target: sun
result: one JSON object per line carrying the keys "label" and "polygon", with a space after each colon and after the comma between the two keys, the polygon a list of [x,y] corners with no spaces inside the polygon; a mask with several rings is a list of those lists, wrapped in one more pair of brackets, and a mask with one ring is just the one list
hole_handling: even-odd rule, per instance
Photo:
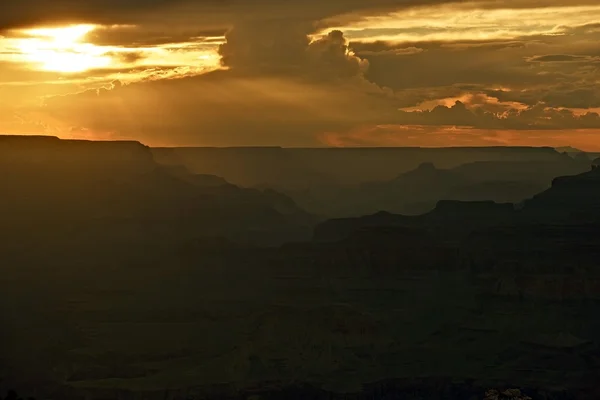
{"label": "sun", "polygon": [[74,26],[32,29],[22,31],[25,37],[19,40],[17,47],[24,57],[38,68],[48,71],[67,73],[75,73],[82,72],[92,69],[108,67],[111,63],[111,59],[101,47],[85,42],[85,37],[97,27],[93,25],[72,25]]}

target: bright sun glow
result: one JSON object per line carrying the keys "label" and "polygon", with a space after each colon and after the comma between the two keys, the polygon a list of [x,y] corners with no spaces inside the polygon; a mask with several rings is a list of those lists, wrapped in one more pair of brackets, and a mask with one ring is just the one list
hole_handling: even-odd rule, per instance
{"label": "bright sun glow", "polygon": [[68,27],[35,29],[27,30],[23,32],[27,37],[19,41],[18,48],[29,61],[40,65],[43,70],[68,73],[83,72],[91,69],[108,67],[111,63],[111,58],[105,54],[103,49],[84,41],[86,35],[96,28],[92,25],[77,25]]}

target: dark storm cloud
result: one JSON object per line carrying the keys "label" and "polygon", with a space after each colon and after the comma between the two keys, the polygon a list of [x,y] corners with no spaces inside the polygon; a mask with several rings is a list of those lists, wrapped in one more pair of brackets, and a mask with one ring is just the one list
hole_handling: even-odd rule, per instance
{"label": "dark storm cloud", "polygon": [[493,97],[505,102],[517,102],[525,104],[534,104],[542,102],[550,107],[556,107],[579,108],[583,109],[600,107],[600,86],[596,83],[579,83],[566,83],[547,87],[533,88],[529,90],[510,91],[494,90],[484,90],[485,94]]}
{"label": "dark storm cloud", "polygon": [[[588,25],[583,27],[564,28],[561,35],[539,35],[518,37],[512,40],[492,40],[406,43],[376,42],[368,43],[354,42],[350,45],[359,57],[366,57],[369,61],[370,67],[366,77],[371,81],[394,90],[403,98],[405,107],[412,106],[437,98],[458,97],[467,93],[483,93],[494,97],[501,101],[517,102],[532,106],[542,102],[551,107],[594,108],[599,106],[599,98],[600,60],[600,30]],[[416,46],[422,51],[412,51],[407,50]]]}
{"label": "dark storm cloud", "polygon": [[226,34],[226,42],[219,47],[222,65],[238,72],[259,75],[288,75],[329,81],[338,78],[345,79],[355,77],[362,77],[363,72],[368,69],[368,62],[350,53],[343,32],[335,30],[312,42],[309,39],[310,25],[301,23],[294,25],[280,21],[258,24],[238,25]]}
{"label": "dark storm cloud", "polygon": [[3,6],[0,15],[0,29],[13,28],[40,24],[72,22],[117,23],[133,20],[136,14],[156,10],[182,2],[178,0],[93,0],[89,1],[69,0],[55,0],[51,2],[47,0],[19,0]]}
{"label": "dark storm cloud", "polygon": [[[97,32],[93,42],[139,47],[177,42],[202,42],[208,35],[224,33],[226,42],[219,47],[222,65],[228,69],[197,76],[140,82],[48,98],[41,112],[63,125],[96,133],[134,137],[151,144],[192,145],[266,145],[307,146],[318,145],[321,133],[348,130],[363,125],[465,126],[484,129],[537,130],[600,128],[600,116],[591,112],[581,116],[560,108],[575,103],[583,108],[592,107],[598,101],[593,92],[598,76],[588,63],[568,62],[531,62],[533,57],[556,54],[592,57],[598,48],[595,39],[599,33],[590,26],[570,31],[571,37],[530,36],[501,41],[495,40],[400,43],[347,43],[342,32],[334,30],[312,42],[309,36],[319,28],[341,21],[359,20],[367,14],[425,3],[417,0],[346,0],[287,2],[276,0],[211,2],[191,1],[111,1],[70,3],[66,0],[56,0],[57,8],[45,13],[22,9],[17,5],[6,15],[0,15],[0,26],[28,24],[36,18],[110,24]],[[438,99],[463,97],[469,93],[472,97],[448,107],[441,105],[426,111],[401,111],[400,108]],[[499,2],[483,2],[481,7],[500,7]],[[140,24],[136,27],[122,27],[114,24]],[[524,6],[527,2],[516,1],[510,5]],[[143,53],[132,52],[133,62]],[[430,0],[430,4],[446,2],[442,0]],[[545,0],[546,5],[559,3]]]}
{"label": "dark storm cloud", "polygon": [[394,51],[413,47],[414,44],[399,43],[394,45],[382,43],[352,43],[351,46],[359,56],[367,55],[371,66],[368,76],[373,81],[397,90],[407,88],[445,86],[463,83],[476,84],[497,84],[504,85],[525,83],[527,84],[547,82],[547,77],[538,76],[524,58],[530,54],[532,43],[510,41],[512,42],[458,42],[450,43],[440,42],[418,43],[422,51],[394,56]]}
{"label": "dark storm cloud", "polygon": [[391,9],[413,5],[441,3],[445,0],[331,0],[324,2],[315,0],[295,1],[265,0],[92,0],[85,1],[75,0],[53,0],[50,5],[49,0],[21,0],[4,7],[0,16],[0,29],[51,23],[78,22],[86,22],[104,24],[133,24],[151,21],[156,23],[166,19],[185,21],[197,20],[197,26],[226,26],[235,20],[260,18],[264,19],[293,17],[310,20],[316,20],[341,14],[367,10]]}
{"label": "dark storm cloud", "polygon": [[391,102],[385,90],[366,81],[362,73],[369,66],[365,61],[349,53],[343,34],[339,31],[333,31],[311,43],[302,25],[283,28],[276,24],[240,25],[227,34],[228,43],[220,48],[224,65],[230,69],[189,78],[137,83],[98,92],[94,90],[72,95],[49,98],[44,111],[59,120],[101,132],[136,132],[149,141],[157,141],[168,128],[173,143],[223,145],[263,144],[316,145],[316,134],[325,130],[346,129],[365,122],[376,123],[382,118],[389,119],[395,116],[398,104]]}
{"label": "dark storm cloud", "polygon": [[411,125],[443,125],[462,126],[486,129],[541,130],[600,128],[600,115],[594,112],[590,112],[580,116],[574,114],[570,110],[551,108],[544,104],[540,104],[520,110],[512,109],[502,113],[496,113],[488,111],[484,107],[469,109],[464,103],[457,101],[452,107],[438,106],[429,111],[413,112],[405,112],[402,116],[403,123]]}
{"label": "dark storm cloud", "polygon": [[[314,21],[335,17],[338,22],[358,20],[365,15],[379,14],[408,7],[453,3],[463,3],[459,0],[316,0],[291,1],[273,0],[85,0],[18,0],[3,6],[0,15],[0,30],[5,29],[44,24],[83,22],[111,25],[116,24],[140,24],[149,23],[173,28],[173,22],[185,23],[205,29],[230,27],[233,21],[241,19],[264,19],[293,18]],[[509,6],[513,8],[564,6],[564,2],[557,0],[512,0]],[[505,8],[507,3],[489,0],[480,2],[481,8]],[[573,0],[569,5],[597,5],[596,0]]]}
{"label": "dark storm cloud", "polygon": [[[238,22],[225,36],[227,42],[218,48],[226,70],[188,78],[142,82],[47,99],[44,111],[54,119],[95,132],[106,132],[137,137],[146,142],[185,145],[267,145],[310,146],[319,144],[319,134],[351,129],[357,126],[384,124],[434,126],[466,126],[483,129],[542,130],[600,128],[600,117],[593,112],[579,117],[572,112],[540,103],[541,94],[520,102],[529,105],[518,108],[491,102],[494,98],[503,101],[501,93],[490,93],[489,97],[471,97],[467,103],[459,102],[450,107],[438,106],[429,111],[400,111],[401,107],[425,100],[482,92],[490,84],[542,86],[565,72],[539,75],[525,58],[539,52],[538,48],[522,40],[504,42],[422,43],[418,46],[423,51],[403,50],[412,47],[405,44],[348,45],[342,32],[334,30],[314,41],[310,41],[311,23],[297,19],[282,21],[268,20]],[[369,51],[369,62],[361,56],[361,51]],[[388,83],[398,91],[387,89]]]}

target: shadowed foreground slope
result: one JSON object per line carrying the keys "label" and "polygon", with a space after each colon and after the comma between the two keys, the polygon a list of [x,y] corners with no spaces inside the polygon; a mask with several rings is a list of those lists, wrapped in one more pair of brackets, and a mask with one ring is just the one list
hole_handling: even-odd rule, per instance
{"label": "shadowed foreground slope", "polygon": [[[593,223],[598,198],[587,183],[597,180],[597,172],[555,181],[562,182],[518,208],[508,203],[443,201],[427,215],[407,216],[382,213],[356,219],[330,220],[316,227],[313,241],[306,238],[313,219],[279,193],[236,188],[216,178],[193,175],[179,168],[157,167],[144,146],[135,143],[31,142],[6,139],[0,149],[13,158],[2,157],[2,183],[12,191],[1,199],[3,220],[8,220],[1,244],[3,259],[0,281],[1,301],[0,383],[38,397],[59,399],[272,398],[365,398],[484,399],[486,389],[518,387],[534,399],[595,399],[600,367],[597,276],[595,243],[598,230]],[[119,164],[104,164],[114,151]],[[26,146],[40,147],[32,158]]]}

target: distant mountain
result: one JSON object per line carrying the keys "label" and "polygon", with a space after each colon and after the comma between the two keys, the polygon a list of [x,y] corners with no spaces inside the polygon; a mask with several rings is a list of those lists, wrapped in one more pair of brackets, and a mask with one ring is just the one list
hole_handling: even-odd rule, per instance
{"label": "distant mountain", "polygon": [[0,181],[4,195],[0,198],[1,214],[5,228],[12,227],[12,237],[18,231],[31,235],[43,230],[63,231],[77,227],[106,226],[105,234],[117,237],[133,229],[145,237],[149,232],[162,231],[162,236],[222,236],[237,240],[266,244],[299,239],[309,233],[313,219],[286,196],[272,191],[239,188],[218,177],[192,174],[184,168],[165,167],[155,163],[150,149],[136,142],[99,142],[69,141],[50,138],[5,137],[0,139]]}
{"label": "distant mountain", "polygon": [[[350,240],[357,249],[361,245],[351,238],[360,237],[368,243],[386,243],[390,236],[386,230],[413,231],[414,238],[397,238],[397,251],[390,248],[386,252],[397,260],[411,259],[412,265],[422,265],[427,258],[413,242],[425,232],[431,237],[429,254],[446,254],[446,266],[451,267],[453,262],[468,268],[480,282],[485,293],[501,296],[542,298],[555,300],[600,299],[600,272],[596,267],[598,255],[597,243],[600,232],[600,167],[577,175],[559,177],[553,180],[551,187],[537,194],[517,207],[509,203],[448,201],[440,201],[432,211],[418,216],[407,216],[383,212],[356,218],[331,219],[320,224],[314,229],[314,243],[329,243],[340,246]],[[448,247],[457,249],[457,254],[448,253]],[[411,243],[407,248],[404,243]]]}
{"label": "distant mountain", "polygon": [[[467,201],[447,200],[439,201],[433,210],[423,214],[412,216],[383,212],[355,218],[330,219],[316,226],[314,233],[314,241],[339,241],[362,229],[380,227],[412,227],[425,229],[445,240],[459,239],[477,230],[492,227],[540,224],[555,225],[586,225],[600,223],[600,168],[591,168],[589,171],[575,175],[558,177],[552,180],[551,187],[534,195],[520,204],[507,203],[498,203],[491,201]],[[443,172],[439,175],[433,171],[431,166],[424,166],[408,175],[406,181],[401,178],[401,182],[406,182],[417,176],[444,176],[447,181],[455,177],[454,172]]]}
{"label": "distant mountain", "polygon": [[555,161],[481,161],[463,164],[450,169],[440,169],[430,162],[421,164],[415,169],[401,174],[392,180],[366,183],[354,186],[339,187],[335,186],[315,188],[302,191],[289,191],[285,193],[293,198],[304,208],[314,213],[332,216],[356,216],[374,213],[381,210],[400,214],[417,215],[432,210],[438,201],[443,200],[511,202],[518,203],[549,187],[553,178],[562,175],[577,174],[590,169],[590,161],[575,160],[567,156],[561,156]]}
{"label": "distant mountain", "polygon": [[411,147],[393,148],[291,148],[269,147],[239,147],[235,148],[155,148],[151,150],[157,162],[164,165],[183,165],[194,173],[220,176],[234,184],[244,186],[254,186],[261,185],[291,191],[296,191],[335,186],[352,186],[374,181],[388,181],[394,179],[397,175],[414,169],[423,163],[429,162],[442,169],[450,169],[462,164],[483,161],[510,162],[549,162],[562,160],[562,154],[549,147],[472,147],[426,148]]}
{"label": "distant mountain", "polygon": [[536,195],[524,202],[523,209],[524,217],[538,221],[557,223],[585,223],[600,222],[600,169],[594,167],[589,171],[578,175],[557,177],[553,180],[550,188]]}
{"label": "distant mountain", "polygon": [[583,151],[579,149],[575,148],[571,146],[565,146],[561,147],[556,147],[555,150],[561,153],[569,153],[567,154],[576,153],[582,153]]}

